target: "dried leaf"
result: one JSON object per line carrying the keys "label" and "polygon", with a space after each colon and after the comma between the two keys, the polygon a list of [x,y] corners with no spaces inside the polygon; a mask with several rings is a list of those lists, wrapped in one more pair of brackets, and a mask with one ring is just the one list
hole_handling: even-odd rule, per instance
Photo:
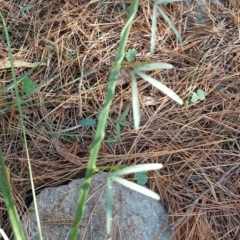
{"label": "dried leaf", "polygon": [[[19,60],[15,60],[13,63],[15,68],[25,67],[28,68],[32,68],[36,66],[38,64],[40,63],[39,62],[33,63],[23,61]],[[11,68],[11,64],[9,59],[5,59],[5,60],[0,61],[0,69],[4,69]],[[39,64],[41,65],[45,65],[44,63]]]}
{"label": "dried leaf", "polygon": [[58,145],[57,141],[54,141],[54,145],[58,154],[66,160],[76,165],[81,166],[82,166],[81,159],[77,156],[71,153],[66,149],[63,148]]}
{"label": "dried leaf", "polygon": [[150,106],[153,105],[151,106],[158,104],[159,103],[157,99],[150,96],[141,96],[142,102],[143,105],[146,106]]}
{"label": "dried leaf", "polygon": [[128,82],[129,82],[130,75],[129,74],[126,70],[122,69],[121,69],[118,74],[117,85],[121,85],[119,86],[126,84]]}

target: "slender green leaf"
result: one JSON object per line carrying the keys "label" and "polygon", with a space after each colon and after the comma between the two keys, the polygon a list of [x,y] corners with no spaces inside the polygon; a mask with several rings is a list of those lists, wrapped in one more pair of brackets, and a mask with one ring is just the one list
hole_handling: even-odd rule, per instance
{"label": "slender green leaf", "polygon": [[147,81],[154,86],[171,98],[175,101],[181,105],[183,105],[183,101],[176,93],[160,82],[153,78],[143,73],[139,72],[136,73],[136,74],[143,78],[146,82]]}
{"label": "slender green leaf", "polygon": [[111,137],[112,136],[107,136],[107,142],[108,146],[111,146],[116,143],[116,139]]}
{"label": "slender green leaf", "polygon": [[140,71],[150,71],[158,69],[172,69],[173,67],[173,65],[166,63],[149,63],[151,64],[146,64],[139,66],[133,69],[135,70],[132,70],[136,73]]}
{"label": "slender green leaf", "polygon": [[127,125],[129,124],[125,121],[121,121],[123,122],[119,122],[119,125],[123,127],[129,126]]}
{"label": "slender green leaf", "polygon": [[117,177],[113,177],[112,175],[111,179],[115,181],[124,186],[140,193],[157,200],[160,200],[160,196],[157,194],[150,190],[145,187],[139,185],[135,183],[128,181],[128,180]]}
{"label": "slender green leaf", "polygon": [[32,169],[27,144],[27,140],[25,127],[24,123],[22,110],[21,105],[21,99],[19,93],[16,75],[14,67],[14,64],[10,40],[6,23],[1,11],[0,12],[0,17],[2,20],[4,31],[6,38],[8,51],[8,55],[10,60],[11,66],[11,71],[14,84],[16,98],[17,106],[19,113],[21,128],[22,128],[23,140],[26,152],[27,162],[28,160],[28,165],[30,180],[31,187],[34,205],[35,209],[36,219],[38,230],[38,235],[40,240],[42,240],[42,233],[39,216],[37,203],[36,198],[34,183],[33,178]]}
{"label": "slender green leaf", "polygon": [[121,135],[121,131],[119,123],[117,123],[116,126],[116,143],[119,143],[120,141]]}
{"label": "slender green leaf", "polygon": [[122,62],[124,58],[127,41],[133,20],[137,11],[138,5],[138,0],[133,0],[130,7],[127,21],[123,29],[120,37],[120,41],[116,57],[113,68],[110,73],[108,86],[106,96],[103,107],[99,115],[99,119],[96,132],[93,143],[90,153],[90,157],[88,162],[87,169],[85,175],[84,181],[80,190],[80,197],[75,217],[74,221],[73,228],[70,234],[70,240],[76,240],[80,221],[82,220],[84,211],[84,206],[86,201],[90,186],[92,177],[96,169],[96,163],[98,154],[103,140],[105,135],[105,129],[110,109],[110,107],[114,97],[117,80],[119,71],[120,71]]}
{"label": "slender green leaf", "polygon": [[132,72],[131,71],[132,85],[132,102],[133,110],[134,126],[135,130],[138,130],[140,126],[140,113],[139,102],[138,91],[136,77],[134,73]]}
{"label": "slender green leaf", "polygon": [[94,119],[83,119],[79,121],[80,122],[78,123],[84,127],[95,126],[96,124],[96,120]]}
{"label": "slender green leaf", "polygon": [[23,240],[25,239],[20,222],[19,216],[18,215],[17,210],[15,206],[13,196],[11,191],[11,187],[9,182],[7,172],[2,153],[1,148],[0,150],[0,189],[2,193],[4,200],[8,213],[8,214],[15,237],[18,240]]}
{"label": "slender green leaf", "polygon": [[156,40],[157,24],[157,5],[155,4],[153,4],[152,22],[151,35],[151,41],[150,52],[153,53],[154,53],[155,46]]}
{"label": "slender green leaf", "polygon": [[173,2],[182,1],[180,0],[157,0],[159,1],[155,1],[155,2],[153,5],[152,21],[151,34],[151,41],[150,52],[153,53],[154,53],[155,45],[156,41],[157,23],[157,16],[158,18],[157,10],[161,13],[164,19],[166,20],[170,27],[173,31],[177,37],[180,42],[182,43],[182,39],[180,35],[174,25],[164,12],[157,4],[165,4]]}
{"label": "slender green leaf", "polygon": [[120,123],[124,121],[127,116],[129,112],[129,106],[127,106],[127,107],[124,111],[120,117],[117,122]]}
{"label": "slender green leaf", "polygon": [[127,167],[118,171],[114,171],[116,172],[111,173],[111,176],[117,177],[121,175],[125,175],[134,173],[146,171],[157,170],[161,169],[163,166],[162,164],[154,163],[152,164],[143,164]]}
{"label": "slender green leaf", "polygon": [[169,26],[172,30],[178,39],[181,44],[183,43],[182,37],[181,36],[176,28],[172,22],[161,8],[157,5],[157,8],[160,13],[168,24]]}
{"label": "slender green leaf", "polygon": [[127,7],[125,3],[123,1],[122,3],[122,10],[120,11],[126,11],[127,9]]}
{"label": "slender green leaf", "polygon": [[111,231],[112,221],[112,190],[111,181],[110,177],[108,177],[106,189],[106,230],[108,235],[110,235]]}

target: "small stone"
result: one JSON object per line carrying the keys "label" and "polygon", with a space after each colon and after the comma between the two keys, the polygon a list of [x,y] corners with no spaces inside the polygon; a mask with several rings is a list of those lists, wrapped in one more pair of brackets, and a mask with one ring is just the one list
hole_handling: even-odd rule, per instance
{"label": "small stone", "polygon": [[[167,240],[171,238],[172,232],[166,217],[166,210],[161,202],[124,187],[117,183],[112,182],[113,208],[113,217],[112,240],[152,240]],[[79,192],[83,179],[73,180],[70,184],[61,186],[54,188],[45,188],[37,197],[38,206],[41,221],[43,221],[42,227],[43,237],[44,240],[64,240],[69,239],[69,235],[75,214],[79,197]],[[80,227],[77,239],[92,240],[102,240],[106,239],[105,207],[106,199],[105,188],[108,173],[101,173],[93,176],[88,200],[85,209],[85,216]],[[35,212],[28,211],[23,218],[22,223],[27,239],[38,240]],[[162,230],[167,227],[166,231]],[[32,202],[31,207],[34,207]]]}

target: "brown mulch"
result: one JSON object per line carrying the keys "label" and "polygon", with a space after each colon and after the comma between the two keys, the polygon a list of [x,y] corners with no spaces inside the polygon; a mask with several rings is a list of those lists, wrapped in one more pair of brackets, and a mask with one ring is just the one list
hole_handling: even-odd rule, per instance
{"label": "brown mulch", "polygon": [[[213,1],[204,7],[199,7],[197,1],[169,4],[163,8],[176,26],[184,40],[184,45],[179,44],[174,34],[163,19],[159,16],[156,49],[154,54],[149,53],[151,34],[151,4],[145,0],[140,2],[138,13],[134,21],[127,47],[137,49],[137,61],[166,62],[173,64],[175,69],[168,71],[153,71],[151,75],[172,89],[184,99],[185,105],[181,107],[140,78],[138,82],[141,104],[141,128],[139,132],[133,131],[133,119],[131,110],[127,118],[129,126],[122,128],[121,143],[111,145],[108,138],[103,142],[99,157],[98,165],[106,165],[152,163],[161,163],[165,166],[161,171],[149,173],[149,187],[159,193],[168,210],[176,238],[189,240],[240,239],[240,43],[240,6],[237,0],[226,0],[222,6]],[[33,96],[27,96],[20,90],[29,151],[36,190],[59,185],[82,175],[87,163],[89,148],[95,131],[95,127],[83,127],[64,133],[60,131],[78,125],[80,120],[84,118],[96,119],[104,100],[109,73],[115,57],[121,31],[126,21],[126,11],[122,11],[121,1],[22,1],[0,1],[0,8],[7,22],[14,59],[30,62],[38,62],[47,58],[46,65],[39,67],[29,75],[38,90]],[[23,142],[21,125],[13,91],[10,89],[0,96],[0,142],[9,172],[14,196],[20,214],[24,213],[31,191],[26,152]],[[115,137],[116,122],[127,105],[131,105],[131,87],[129,83],[117,86],[117,93],[112,105],[106,133],[110,137]],[[60,147],[65,147],[81,160],[81,164],[75,165],[63,157],[56,150],[56,139]],[[0,69],[0,91],[12,83],[11,71],[7,69]],[[9,226],[2,196],[0,194],[0,227],[7,230]],[[0,23],[0,60],[7,59],[6,40]],[[206,94],[205,100],[192,104],[190,100],[191,92],[202,88]],[[33,8],[23,14],[20,8],[28,4],[34,4]],[[25,68],[17,68],[16,73],[18,78],[29,70]],[[145,103],[146,96],[156,100],[151,106]],[[131,1],[125,1],[128,6]]]}

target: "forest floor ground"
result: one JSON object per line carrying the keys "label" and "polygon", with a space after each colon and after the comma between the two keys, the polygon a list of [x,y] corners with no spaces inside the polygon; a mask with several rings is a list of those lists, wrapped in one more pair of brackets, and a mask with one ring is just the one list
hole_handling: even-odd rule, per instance
{"label": "forest floor ground", "polygon": [[[138,132],[134,131],[131,104],[131,85],[126,78],[126,84],[118,84],[107,125],[106,136],[101,148],[97,164],[102,166],[126,164],[130,165],[144,163],[162,163],[165,167],[159,171],[148,172],[148,187],[159,194],[168,210],[168,215],[172,222],[176,238],[190,240],[239,239],[240,213],[239,197],[240,191],[240,34],[240,6],[237,0],[229,0],[220,5],[213,2],[200,8],[196,1],[169,4],[162,7],[164,11],[176,26],[184,41],[182,46],[163,18],[158,17],[156,39],[156,48],[154,54],[150,53],[152,5],[146,0],[139,2],[138,12],[132,27],[126,49],[137,49],[136,62],[146,61],[172,63],[174,70],[151,71],[150,75],[165,84],[179,95],[184,101],[184,106],[180,106],[142,79],[138,79],[139,96],[141,105],[141,127]],[[105,97],[109,73],[113,65],[121,32],[126,21],[127,12],[120,1],[77,1],[19,0],[17,1],[0,1],[0,8],[5,18],[9,32],[14,61],[36,63],[44,60],[46,65],[41,65],[32,71],[25,67],[15,68],[17,78],[21,79],[19,83],[24,123],[36,190],[63,184],[82,175],[86,167],[89,154],[89,148],[96,130],[95,126],[81,127],[71,131],[65,130],[79,124],[81,119],[96,119]],[[9,173],[9,177],[16,204],[20,214],[24,213],[31,191],[26,151],[23,141],[21,124],[16,104],[11,70],[5,66],[0,68],[0,142]],[[128,124],[122,127],[120,142],[116,144],[116,122],[128,105],[131,110],[126,118]],[[8,52],[2,24],[0,23],[0,60],[8,60]],[[56,148],[71,152],[82,160],[80,165],[74,164],[59,154]],[[0,226],[6,229],[8,225],[4,201],[0,195]],[[192,104],[191,95],[201,88],[205,93],[205,99]],[[34,83],[32,95],[28,91],[21,82],[25,77]],[[127,6],[132,1],[125,1]]]}

